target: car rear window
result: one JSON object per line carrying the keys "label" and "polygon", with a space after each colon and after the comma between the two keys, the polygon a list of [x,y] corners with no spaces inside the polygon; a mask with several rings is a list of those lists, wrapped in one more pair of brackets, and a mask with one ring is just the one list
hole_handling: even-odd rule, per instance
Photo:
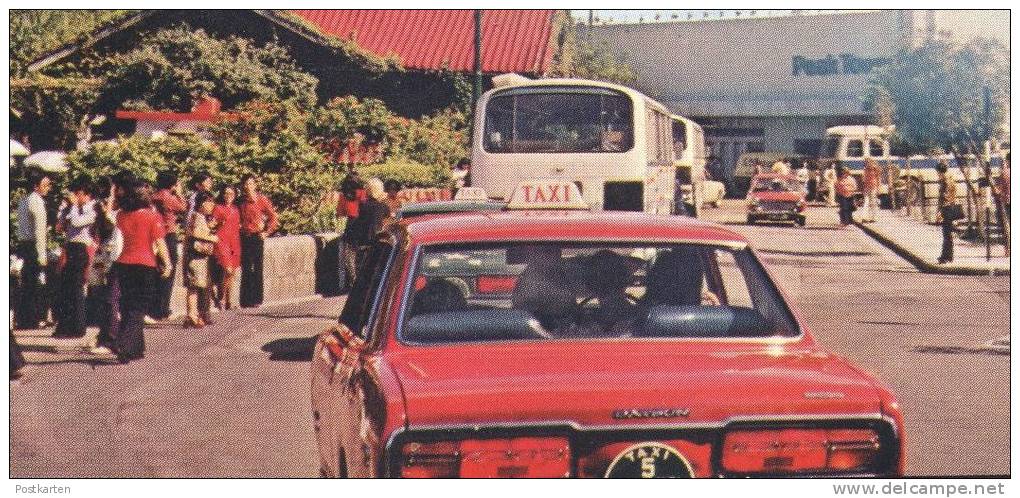
{"label": "car rear window", "polygon": [[749,249],[699,244],[672,244],[648,245],[589,243],[506,243],[483,245],[454,245],[426,246],[419,251],[399,336],[404,342],[422,344],[461,342],[635,338],[755,338],[799,335],[799,330],[784,302]]}

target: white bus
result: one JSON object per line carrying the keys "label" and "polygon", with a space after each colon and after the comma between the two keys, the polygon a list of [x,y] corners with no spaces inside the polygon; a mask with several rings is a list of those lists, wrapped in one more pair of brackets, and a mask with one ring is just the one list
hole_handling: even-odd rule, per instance
{"label": "white bus", "polygon": [[472,186],[481,187],[493,198],[506,199],[520,181],[536,178],[566,178],[577,184],[586,202],[595,209],[647,212],[661,214],[673,214],[676,176],[672,124],[668,110],[661,104],[630,88],[608,83],[576,79],[554,79],[528,80],[521,78],[486,92],[477,103],[474,127],[471,170]]}
{"label": "white bus", "polygon": [[707,157],[705,146],[704,133],[702,127],[693,121],[678,115],[671,115],[677,181],[678,197],[686,205],[685,209],[688,215],[697,217],[705,202],[706,194],[705,190]]}

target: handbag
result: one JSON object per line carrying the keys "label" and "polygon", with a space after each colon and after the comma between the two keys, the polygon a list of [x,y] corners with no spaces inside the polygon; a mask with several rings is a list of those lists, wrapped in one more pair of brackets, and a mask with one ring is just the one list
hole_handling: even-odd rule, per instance
{"label": "handbag", "polygon": [[942,215],[944,220],[950,221],[954,221],[959,220],[965,217],[962,206],[959,204],[950,204],[952,205],[942,206]]}
{"label": "handbag", "polygon": [[211,242],[199,240],[193,240],[192,245],[193,252],[199,255],[205,256],[209,256],[213,255],[215,251],[215,245]]}

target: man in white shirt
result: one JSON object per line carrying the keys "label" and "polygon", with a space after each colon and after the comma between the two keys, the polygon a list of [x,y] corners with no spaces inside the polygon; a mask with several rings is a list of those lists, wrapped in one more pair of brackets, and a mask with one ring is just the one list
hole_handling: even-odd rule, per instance
{"label": "man in white shirt", "polygon": [[42,286],[45,282],[44,270],[47,263],[47,216],[44,197],[51,190],[52,180],[44,173],[37,170],[31,170],[28,175],[28,185],[33,191],[19,202],[17,213],[18,256],[24,261],[21,275],[22,281],[15,319],[17,329],[34,329],[38,328],[42,313],[41,299],[42,295]]}
{"label": "man in white shirt", "polygon": [[808,182],[810,178],[810,174],[808,170],[806,161],[801,161],[799,167],[795,170],[795,174],[798,181],[801,185],[802,190],[807,194],[807,188]]}

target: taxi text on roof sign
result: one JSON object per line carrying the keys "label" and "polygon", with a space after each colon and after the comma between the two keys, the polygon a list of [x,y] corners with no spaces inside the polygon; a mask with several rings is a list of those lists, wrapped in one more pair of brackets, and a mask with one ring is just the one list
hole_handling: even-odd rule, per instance
{"label": "taxi text on roof sign", "polygon": [[453,200],[462,201],[486,201],[489,199],[485,189],[478,187],[462,187],[457,190]]}
{"label": "taxi text on roof sign", "polygon": [[538,179],[519,182],[505,209],[512,210],[554,209],[559,210],[587,210],[591,207],[584,201],[576,184],[570,181],[559,179]]}

